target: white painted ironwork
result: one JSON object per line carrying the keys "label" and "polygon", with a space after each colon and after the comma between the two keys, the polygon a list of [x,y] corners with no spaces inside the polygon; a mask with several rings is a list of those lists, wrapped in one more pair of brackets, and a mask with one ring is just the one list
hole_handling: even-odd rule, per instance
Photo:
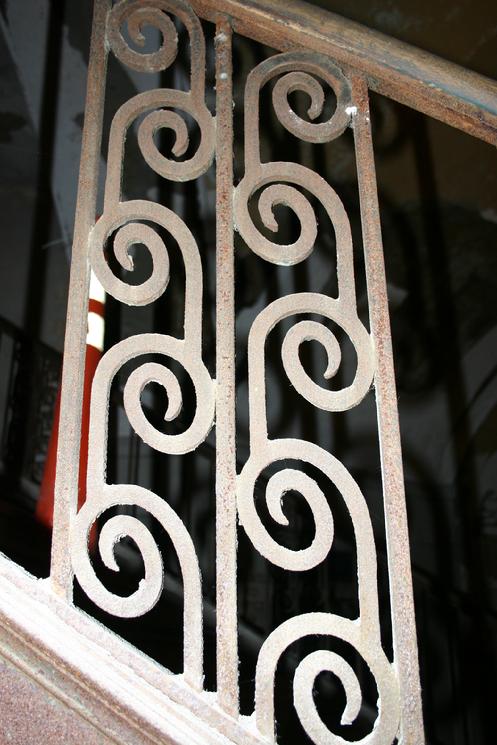
{"label": "white painted ironwork", "polygon": [[[297,49],[270,57],[250,71],[245,88],[245,172],[237,188],[233,187],[233,160],[231,27],[229,18],[218,14],[216,39],[216,120],[205,104],[205,40],[200,20],[183,0],[96,0],[66,338],[57,478],[51,584],[54,591],[70,602],[74,575],[97,606],[120,617],[138,617],[154,607],[163,590],[163,562],[150,528],[132,515],[111,516],[99,534],[99,550],[105,566],[118,571],[113,548],[124,535],[132,537],[144,560],[145,578],[127,598],[112,594],[98,578],[89,557],[89,533],[101,513],[114,506],[138,506],[154,517],[168,533],[179,560],[184,588],[184,667],[181,685],[187,685],[181,702],[199,713],[199,696],[211,707],[213,694],[203,690],[202,611],[201,577],[195,546],[182,520],[161,497],[137,485],[106,483],[106,459],[111,382],[125,363],[151,353],[173,359],[185,369],[195,388],[196,410],[189,428],[176,435],[155,430],[144,414],[140,396],[149,382],[159,383],[168,395],[167,422],[176,419],[183,405],[180,384],[166,363],[144,362],[129,375],[124,391],[124,408],[132,429],[152,448],[166,454],[188,454],[206,439],[216,414],[217,460],[216,491],[217,582],[217,705],[224,714],[219,730],[239,743],[275,741],[274,691],[276,666],[290,644],[309,635],[346,641],[368,666],[378,690],[377,721],[360,743],[421,745],[423,739],[408,545],[394,379],[366,83],[357,73],[345,72],[321,52]],[[253,718],[238,717],[236,516],[255,549],[271,563],[290,572],[303,572],[333,559],[334,519],[326,493],[301,467],[305,464],[322,473],[336,487],[352,519],[357,557],[358,618],[352,619],[317,611],[290,618],[269,634],[258,655]],[[302,315],[287,331],[281,350],[284,372],[297,392],[314,407],[333,414],[357,406],[375,384],[381,449],[395,659],[390,663],[382,647],[378,603],[376,549],[367,500],[349,471],[333,454],[307,440],[268,436],[265,353],[269,333],[281,320]],[[336,232],[337,297],[314,292],[286,294],[265,307],[254,320],[248,342],[250,430],[250,454],[239,475],[235,469],[235,284],[233,234],[235,229],[260,260],[285,267],[305,261],[313,251],[319,228],[309,193],[321,203]],[[162,231],[177,241],[185,268],[185,311],[182,337],[147,332],[121,341],[103,354],[92,388],[86,502],[76,515],[80,424],[89,278],[92,269],[108,294],[133,307],[154,303],[168,289],[169,261]],[[188,225],[169,208],[148,200],[125,201],[121,190],[125,136],[139,116],[138,143],[143,159],[156,174],[172,182],[200,178],[216,157],[217,199],[217,381],[212,381],[202,358],[202,268],[198,247]],[[357,312],[351,230],[347,213],[337,193],[320,175],[303,165],[287,162],[262,162],[259,141],[260,88],[274,79],[273,109],[281,125],[300,140],[311,143],[330,142],[351,126],[354,133],[370,311],[370,333],[360,320]],[[108,53],[136,71],[158,73],[173,65],[179,47],[175,18],[187,28],[191,53],[190,90],[157,89],[138,94],[118,108],[110,128],[103,215],[95,222],[99,159]],[[337,653],[325,649],[311,653],[298,664],[293,681],[294,705],[302,726],[314,743],[345,743],[345,739],[329,730],[319,716],[312,694],[315,678],[326,669],[339,678],[347,696],[341,724],[353,723],[360,711],[362,699],[359,679],[350,664]],[[288,527],[281,500],[289,490],[300,492],[312,512],[316,532],[309,546],[298,551],[278,543],[265,528],[255,508],[255,483],[265,468],[289,459],[296,464],[278,471],[268,480],[265,497],[271,519]],[[288,246],[268,240],[253,222],[248,203],[257,195],[260,218],[267,231],[277,231],[274,206],[287,205],[300,221],[300,236]],[[126,283],[112,272],[104,252],[111,235],[115,257],[122,267],[132,273],[131,245],[145,244],[154,265],[149,278],[138,286]],[[343,330],[356,350],[357,366],[352,383],[340,389],[325,387],[340,367],[341,353],[339,340],[317,317],[330,321]],[[328,362],[322,385],[311,378],[299,359],[299,347],[310,339],[325,348]],[[193,156],[181,161],[189,146],[188,130],[179,112],[186,112],[199,125],[200,141]],[[144,25],[156,26],[163,38],[159,50],[140,54]],[[161,127],[174,131],[173,160],[159,152],[153,137]],[[311,99],[306,119],[292,110],[289,95],[301,90]],[[336,93],[336,109],[328,121],[320,121],[327,84]]]}

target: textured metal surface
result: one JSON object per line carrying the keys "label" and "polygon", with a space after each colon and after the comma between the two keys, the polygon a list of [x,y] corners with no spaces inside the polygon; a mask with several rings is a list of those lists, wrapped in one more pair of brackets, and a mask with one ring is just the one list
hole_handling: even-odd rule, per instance
{"label": "textured metal surface", "polygon": [[[423,739],[416,643],[394,375],[369,115],[367,79],[344,70],[302,38],[296,49],[267,58],[248,73],[244,97],[244,174],[234,189],[233,158],[231,20],[216,13],[216,121],[205,104],[205,39],[200,21],[185,0],[96,0],[66,339],[58,458],[55,519],[50,586],[72,626],[79,616],[70,605],[74,575],[92,601],[106,612],[126,619],[142,615],[155,606],[164,588],[163,558],[149,526],[131,514],[113,514],[100,531],[99,549],[104,565],[119,572],[113,549],[124,536],[132,537],[144,561],[145,577],[129,596],[114,594],[100,581],[89,555],[89,534],[100,515],[119,506],[142,508],[164,528],[176,553],[184,586],[183,673],[177,677],[133,655],[133,671],[146,680],[168,697],[219,732],[219,742],[275,742],[275,669],[292,643],[310,636],[343,641],[362,659],[374,679],[378,697],[376,721],[360,743],[421,745]],[[317,610],[290,617],[269,633],[256,660],[254,715],[249,719],[238,714],[236,516],[256,552],[286,572],[306,572],[333,558],[335,522],[329,497],[310,471],[319,472],[340,496],[352,523],[356,550],[358,613],[355,619]],[[109,401],[112,382],[130,360],[136,363],[124,386],[124,411],[134,432],[152,449],[171,455],[190,453],[206,439],[216,418],[216,529],[217,695],[204,691],[201,577],[195,544],[176,511],[156,493],[134,484],[108,484],[106,469]],[[353,475],[335,455],[306,438],[269,436],[266,350],[270,333],[280,322],[291,320],[280,350],[286,380],[310,406],[333,415],[359,405],[374,384],[376,391],[388,551],[394,654],[392,663],[382,648],[375,541],[368,503]],[[315,202],[319,202],[335,232],[336,296],[312,292],[287,293],[273,300],[254,318],[248,340],[249,456],[237,476],[235,453],[235,280],[233,235],[235,228],[262,266],[278,265],[283,273],[310,258],[320,234]],[[165,233],[174,237],[185,269],[183,335],[144,333],[123,339],[104,353],[95,375],[91,399],[86,502],[76,515],[81,401],[90,267],[110,295],[131,307],[153,304],[167,291],[170,269]],[[203,272],[197,242],[185,221],[171,209],[148,199],[125,200],[122,191],[125,138],[136,121],[138,149],[153,173],[170,182],[190,181],[204,175],[216,157],[216,381],[212,380],[202,358]],[[324,178],[304,164],[287,161],[263,161],[260,143],[260,104],[262,87],[273,82],[272,105],[278,124],[301,142],[319,144],[338,139],[350,126],[354,131],[370,314],[370,332],[358,316],[351,223],[339,195]],[[142,92],[119,106],[110,126],[103,213],[96,223],[97,181],[108,53],[140,74],[168,70],[178,54],[178,36],[173,19],[179,19],[188,33],[191,55],[189,90],[162,88]],[[314,743],[344,743],[342,736],[329,730],[319,715],[313,695],[315,680],[325,670],[338,677],[347,696],[341,725],[353,724],[363,704],[360,676],[340,654],[323,648],[301,659],[293,677],[293,702],[303,728]],[[271,536],[255,506],[256,481],[271,466],[264,496],[270,519],[291,531],[283,500],[286,492],[298,492],[314,517],[314,536],[305,548],[292,548]],[[167,392],[166,422],[178,419],[184,401],[179,378],[160,358],[174,359],[190,377],[195,393],[195,412],[187,429],[169,435],[152,426],[140,399],[146,386],[156,382]],[[135,244],[145,245],[153,264],[149,278],[136,285],[113,273],[106,252],[111,244],[116,262],[130,274],[134,268],[129,249]],[[299,359],[300,347],[309,340],[322,347],[328,359],[323,381],[314,380]],[[279,243],[275,206],[288,206],[301,226],[294,242]],[[341,346],[344,334],[355,350],[356,364],[352,382],[340,385]],[[140,54],[144,25],[158,27],[163,38],[157,51]],[[154,136],[162,127],[174,132],[173,159],[159,151]],[[260,22],[260,3],[246,8],[231,2],[245,19],[246,34]],[[196,121],[200,135],[193,155],[189,149],[189,132],[181,111]],[[304,92],[310,103],[305,116],[292,109],[291,93]],[[294,25],[279,29],[274,45],[294,46]],[[322,117],[329,88],[336,94],[336,108],[326,121]],[[77,633],[91,634],[92,622],[86,619]],[[124,649],[118,640],[112,644],[120,662]],[[152,353],[155,361],[139,361]]]}
{"label": "textured metal surface", "polygon": [[301,48],[328,55],[336,62],[365,75],[371,89],[495,145],[497,141],[497,82],[429,53],[300,0],[213,0],[192,0],[192,6],[204,17],[214,21],[219,12],[230,15],[235,31],[280,51]]}
{"label": "textured metal surface", "polygon": [[384,498],[394,652],[401,697],[401,722],[402,742],[423,742],[420,682],[417,664],[417,647],[406,510],[396,389],[380,222],[367,86],[363,78],[353,77],[353,99],[357,109],[354,124],[357,164],[371,329],[374,341],[375,367],[375,386]]}
{"label": "textured metal surface", "polygon": [[236,566],[236,505],[234,497],[236,486],[235,395],[235,287],[232,202],[233,198],[233,130],[231,28],[227,19],[221,19],[217,25],[216,42],[217,140],[217,188],[216,211],[217,236],[216,273],[216,321],[217,325],[216,362],[217,399],[216,406],[216,455],[217,459],[216,480],[216,511],[217,665],[218,704],[235,716],[238,711],[237,599]]}
{"label": "textured metal surface", "polygon": [[[275,565],[290,571],[308,571],[328,558],[334,537],[334,520],[328,500],[315,479],[299,468],[306,464],[324,474],[337,489],[351,517],[356,541],[359,614],[353,621],[330,613],[309,613],[288,619],[270,634],[259,653],[256,675],[256,722],[262,735],[274,738],[274,680],[279,659],[292,643],[309,635],[327,636],[347,642],[366,662],[375,679],[378,692],[378,718],[367,742],[391,743],[398,731],[400,695],[395,667],[389,663],[381,645],[378,605],[376,554],[372,526],[365,498],[351,474],[336,457],[314,443],[299,439],[270,439],[266,407],[265,348],[270,331],[282,320],[291,316],[313,314],[336,324],[344,330],[355,348],[358,363],[353,381],[346,387],[331,390],[310,379],[299,357],[300,344],[313,339],[326,349],[328,363],[324,378],[332,379],[340,368],[341,350],[337,337],[326,324],[306,319],[294,322],[285,336],[281,352],[284,370],[298,394],[314,406],[330,412],[341,412],[359,404],[370,388],[375,374],[374,355],[375,330],[372,340],[357,315],[351,230],[347,214],[337,193],[321,176],[304,166],[290,162],[261,162],[258,134],[259,98],[262,86],[277,75],[281,75],[273,89],[273,106],[281,124],[300,139],[310,142],[326,142],[340,136],[358,112],[349,83],[338,68],[326,58],[309,52],[281,54],[260,64],[248,76],[245,94],[245,174],[235,193],[235,222],[247,245],[265,260],[285,267],[305,260],[314,248],[319,227],[308,193],[317,198],[326,210],[335,231],[338,292],[334,298],[317,293],[294,293],[277,299],[259,313],[252,326],[249,339],[250,456],[238,479],[237,500],[240,521],[256,549]],[[294,704],[302,725],[311,739],[317,743],[344,741],[331,733],[319,717],[312,694],[315,678],[326,669],[333,672],[342,682],[347,698],[341,724],[353,723],[361,707],[361,685],[349,664],[338,655],[325,650],[312,653],[299,663],[294,678]],[[260,474],[272,464],[290,459],[298,464],[297,468],[282,467],[268,481],[265,497],[272,520],[282,525],[290,525],[282,509],[282,499],[287,491],[298,491],[311,509],[315,527],[315,537],[307,548],[293,550],[275,541],[264,526],[255,508],[255,484]],[[262,236],[248,212],[248,201],[257,192],[260,218],[267,229],[277,233],[278,226],[272,211],[277,203],[290,207],[300,222],[300,236],[293,244],[281,245]],[[325,95],[321,80],[327,82],[337,95],[337,107],[328,122],[312,123],[322,113]],[[298,89],[309,95],[309,121],[303,121],[291,107],[287,95]],[[422,725],[418,722],[416,742],[422,742]]]}
{"label": "textured metal surface", "polygon": [[54,525],[52,539],[51,583],[54,591],[70,601],[72,597],[73,575],[70,559],[69,544],[70,528],[76,511],[79,473],[79,449],[84,376],[90,272],[88,252],[88,237],[95,220],[105,87],[107,56],[104,50],[106,15],[110,7],[110,0],[103,0],[95,5],[88,75],[85,122],[83,133],[77,207],[73,243],[62,378],[60,428],[64,435],[59,441],[57,460],[54,507]]}
{"label": "textured metal surface", "polygon": [[[110,132],[103,214],[88,235],[89,255],[93,270],[108,293],[125,304],[140,306],[154,302],[166,289],[169,278],[169,262],[167,249],[157,230],[161,227],[174,237],[180,249],[185,269],[184,337],[180,339],[158,334],[142,334],[120,341],[104,355],[95,375],[92,391],[88,457],[87,500],[71,527],[71,550],[73,569],[80,584],[89,597],[107,612],[123,617],[141,616],[155,605],[163,589],[163,566],[161,554],[148,528],[134,516],[118,515],[108,519],[100,535],[99,546],[104,563],[111,569],[118,570],[113,553],[114,545],[125,535],[133,538],[145,563],[145,577],[136,591],[126,598],[110,593],[97,576],[90,560],[87,544],[90,530],[100,514],[112,507],[126,505],[141,507],[158,521],[170,538],[179,560],[184,586],[184,677],[194,688],[201,688],[203,680],[201,579],[196,552],[191,538],[179,517],[163,499],[141,487],[129,484],[109,485],[106,481],[106,450],[110,388],[113,379],[125,363],[151,353],[167,356],[180,363],[187,372],[195,388],[196,410],[190,426],[180,434],[165,434],[151,426],[142,409],[141,393],[150,382],[159,383],[167,393],[168,407],[164,417],[166,421],[174,420],[182,409],[182,394],[178,380],[167,366],[154,362],[144,362],[129,375],[124,390],[124,408],[132,428],[150,447],[168,454],[183,454],[195,449],[207,436],[214,420],[214,386],[202,359],[202,269],[197,243],[186,225],[174,212],[159,204],[144,200],[122,201],[123,153],[128,128],[142,114],[147,114],[139,124],[138,143],[144,159],[155,172],[169,180],[186,181],[197,177],[209,167],[214,156],[214,122],[204,103],[205,44],[200,22],[184,2],[121,3],[114,6],[107,17],[107,39],[112,50],[121,62],[143,72],[155,72],[168,67],[175,58],[177,39],[174,26],[161,9],[171,9],[188,29],[192,51],[191,88],[188,92],[160,89],[138,94],[122,105],[114,117]],[[140,284],[126,283],[112,273],[105,256],[105,248],[111,234],[114,238],[114,253],[121,266],[132,272],[133,264],[128,251],[133,244],[144,244],[151,255],[153,266],[149,278]],[[172,129],[176,136],[173,154],[182,156],[189,143],[186,126],[176,109],[188,112],[200,126],[201,142],[192,158],[178,162],[162,156],[154,141],[154,133],[163,126]],[[163,34],[163,45],[156,53],[141,55],[129,48],[120,29],[125,21],[135,43],[143,24],[158,24]]]}

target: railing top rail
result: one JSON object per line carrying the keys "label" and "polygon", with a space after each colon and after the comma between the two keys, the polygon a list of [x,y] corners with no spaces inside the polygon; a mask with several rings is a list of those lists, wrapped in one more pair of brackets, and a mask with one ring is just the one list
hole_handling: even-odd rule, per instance
{"label": "railing top rail", "polygon": [[299,46],[330,55],[337,62],[363,72],[371,89],[492,144],[497,145],[497,82],[420,49],[300,0],[192,0],[191,4],[200,16],[213,21],[222,13],[230,16],[235,31],[282,51]]}

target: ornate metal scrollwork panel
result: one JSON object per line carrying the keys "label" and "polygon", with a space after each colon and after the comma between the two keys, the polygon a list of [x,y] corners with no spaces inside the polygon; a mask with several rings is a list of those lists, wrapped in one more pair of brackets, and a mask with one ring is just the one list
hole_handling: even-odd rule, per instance
{"label": "ornate metal scrollwork panel", "polygon": [[[216,20],[216,118],[206,105],[206,44],[202,23],[185,0],[96,0],[88,99],[73,257],[61,420],[68,437],[60,444],[52,573],[53,588],[70,598],[73,576],[98,607],[123,619],[144,615],[156,604],[164,589],[163,559],[150,526],[131,514],[113,514],[100,531],[97,547],[105,567],[118,572],[114,547],[123,536],[131,537],[143,559],[144,577],[135,591],[125,597],[110,592],[96,574],[89,552],[93,525],[108,509],[138,507],[163,526],[177,555],[184,588],[184,703],[189,704],[188,687],[195,688],[211,707],[213,694],[203,690],[203,606],[198,548],[176,511],[155,492],[133,483],[108,483],[106,464],[111,388],[117,376],[134,364],[122,390],[124,411],[132,431],[150,448],[170,456],[191,453],[205,441],[216,417],[216,523],[207,527],[216,534],[217,680],[216,717],[221,711],[226,732],[237,742],[273,742],[276,736],[275,707],[276,671],[282,657],[296,640],[314,637],[346,644],[367,668],[377,690],[376,715],[361,744],[421,743],[415,642],[396,408],[388,389],[394,386],[366,84],[362,78],[338,68],[330,59],[314,52],[299,50],[271,56],[248,72],[244,95],[244,173],[234,187],[232,32],[229,18],[220,13]],[[281,571],[304,574],[333,559],[338,524],[325,482],[335,490],[351,523],[357,569],[358,616],[351,618],[318,608],[286,618],[264,638],[256,662],[254,714],[240,718],[238,701],[237,522],[255,552]],[[392,608],[393,662],[384,653],[380,628],[376,546],[368,500],[345,463],[318,442],[299,436],[272,436],[268,412],[267,356],[273,329],[286,328],[280,352],[284,381],[313,409],[330,418],[360,405],[372,386],[376,388]],[[140,333],[123,339],[104,353],[94,378],[91,397],[86,502],[76,515],[77,467],[63,468],[78,458],[84,346],[84,318],[91,270],[114,300],[133,307],[150,306],[167,294],[171,271],[168,240],[178,249],[184,269],[184,314],[182,334]],[[261,267],[278,266],[282,274],[307,265],[322,235],[321,215],[334,229],[334,255],[327,258],[336,271],[336,294],[312,290],[283,292],[256,313],[248,335],[249,457],[237,468],[235,441],[235,230]],[[147,168],[165,182],[188,182],[201,178],[216,160],[216,381],[204,363],[202,338],[204,281],[200,248],[183,215],[149,198],[126,199],[122,189],[126,137],[134,130],[138,150]],[[260,132],[262,89],[271,85],[271,106],[279,126],[299,141],[319,146],[354,131],[370,314],[369,330],[360,318],[357,305],[352,231],[349,216],[340,196],[321,174],[300,162],[262,160]],[[312,693],[316,679],[324,670],[335,674],[347,698],[340,725],[351,725],[361,712],[362,696],[360,676],[344,656],[323,646],[300,661],[293,676],[294,711],[308,737],[317,744],[350,742],[329,729],[320,716]],[[102,136],[107,54],[138,73],[161,74],[173,65],[180,51],[180,26],[189,38],[190,62],[188,90],[158,87],[138,93],[118,107],[110,125],[102,216],[96,221],[98,157]],[[287,492],[298,492],[311,513],[315,529],[307,546],[297,548],[272,536],[256,505],[256,484],[265,470],[271,470],[263,496],[269,519],[289,533],[293,528],[284,507]],[[195,409],[188,426],[169,434],[154,425],[143,409],[146,386],[157,384],[167,393],[166,422],[179,421],[184,397],[179,367],[194,391]],[[301,361],[301,348],[308,341],[324,350],[326,365],[320,382]],[[152,269],[146,279],[133,283],[133,245],[145,245]],[[278,242],[280,206],[292,211],[297,238]],[[350,380],[342,384],[340,376],[344,339],[353,352],[355,367]],[[145,52],[145,26],[155,28],[160,38],[157,49]],[[156,140],[161,129],[172,132],[171,154],[165,155]],[[308,99],[307,113],[299,113],[291,106],[298,91]],[[337,101],[331,114],[326,100],[331,91]],[[198,130],[194,145],[190,140],[191,119]]]}
{"label": "ornate metal scrollwork panel", "polygon": [[[114,555],[115,544],[125,536],[132,538],[142,556],[146,573],[137,590],[125,598],[110,592],[98,578],[89,555],[90,532],[98,517],[112,507],[139,507],[155,519],[167,533],[178,558],[184,585],[184,679],[197,689],[203,687],[201,578],[196,549],[184,524],[167,502],[149,490],[133,484],[108,484],[106,477],[108,414],[112,382],[128,362],[144,359],[129,375],[123,390],[124,410],[132,429],[151,448],[171,455],[191,452],[206,438],[214,420],[215,386],[202,359],[202,267],[197,243],[185,222],[174,212],[160,204],[143,199],[125,200],[122,190],[125,138],[138,120],[137,137],[139,151],[150,169],[168,181],[188,181],[206,172],[214,157],[215,122],[204,101],[205,41],[200,22],[189,6],[180,0],[152,0],[146,3],[122,0],[107,11],[105,25],[107,44],[121,63],[141,72],[164,72],[173,62],[177,53],[177,36],[174,19],[180,19],[188,32],[191,48],[191,83],[189,92],[161,88],[139,93],[121,105],[113,118],[109,136],[103,213],[88,232],[87,244],[91,268],[107,293],[120,302],[136,307],[154,303],[167,289],[171,267],[164,233],[172,237],[182,256],[185,277],[183,337],[178,338],[163,334],[147,333],[128,337],[108,350],[100,362],[92,385],[86,503],[72,521],[69,546],[74,574],[87,595],[106,612],[126,618],[142,615],[155,605],[163,589],[163,567],[160,551],[148,526],[132,515],[119,514],[107,520],[100,532],[98,547],[104,565],[117,572],[119,568]],[[183,406],[180,381],[167,365],[167,357],[182,367],[194,386],[196,406],[192,421],[184,431],[167,434],[157,429],[143,412],[142,394],[150,383],[160,384],[167,396],[166,422],[177,418]],[[111,268],[108,253],[112,249],[116,263],[131,277],[134,269],[132,247],[137,244],[145,246],[153,263],[148,279],[136,284],[122,278]],[[158,51],[142,54],[130,45],[144,45],[143,26],[157,27],[163,39]],[[200,142],[192,156],[181,160],[189,145],[188,127],[179,112],[184,112],[194,119],[200,130]],[[172,130],[175,138],[170,159],[158,150],[154,137],[163,127]],[[158,355],[164,362],[148,362],[146,355]]]}
{"label": "ornate metal scrollwork panel", "polygon": [[[338,293],[336,299],[314,292],[289,294],[276,300],[259,313],[250,330],[248,355],[249,365],[250,455],[238,479],[237,498],[240,521],[255,548],[272,563],[289,571],[306,571],[328,559],[334,539],[334,522],[327,498],[317,483],[303,471],[286,468],[275,473],[267,483],[265,497],[271,518],[281,525],[290,525],[282,509],[282,498],[287,491],[299,491],[311,510],[316,532],[309,547],[295,551],[277,543],[267,531],[255,508],[255,482],[262,471],[272,464],[289,459],[309,465],[322,472],[338,490],[352,519],[356,547],[359,615],[353,622],[330,613],[310,613],[289,619],[271,633],[260,651],[256,676],[256,720],[265,736],[274,736],[274,679],[279,658],[292,643],[307,635],[329,636],[348,642],[368,664],[378,688],[378,715],[373,731],[362,742],[392,742],[399,723],[399,692],[394,669],[382,649],[378,610],[376,552],[371,521],[365,497],[349,471],[336,457],[311,441],[268,438],[266,402],[265,349],[270,330],[284,318],[313,314],[338,324],[352,342],[358,362],[351,385],[334,390],[323,387],[309,377],[299,357],[299,346],[310,339],[322,345],[328,358],[324,378],[330,380],[340,367],[341,350],[337,338],[328,327],[313,320],[298,320],[286,331],[281,352],[284,371],[298,394],[315,407],[330,412],[340,412],[358,405],[370,388],[374,373],[373,341],[357,315],[351,231],[346,211],[337,193],[320,175],[297,163],[261,163],[258,133],[258,102],[263,84],[281,74],[273,88],[273,104],[278,120],[292,134],[307,142],[325,142],[340,136],[351,121],[351,86],[338,68],[321,56],[302,52],[281,54],[262,63],[249,74],[245,91],[245,135],[246,173],[235,193],[235,221],[238,229],[248,246],[267,262],[286,266],[307,260],[316,243],[318,232],[317,218],[307,194],[317,198],[327,213],[335,231]],[[294,682],[294,704],[301,722],[308,735],[317,743],[345,741],[328,730],[317,713],[312,694],[315,678],[325,670],[332,670],[343,683],[347,702],[341,724],[353,722],[361,707],[360,685],[348,662],[336,654],[324,650],[307,656],[296,670]],[[261,221],[268,230],[278,230],[273,211],[277,204],[292,208],[300,224],[300,236],[293,244],[283,245],[266,239],[254,224],[248,210],[249,199],[261,188],[258,203]],[[313,120],[321,114],[324,102],[323,81],[336,93],[336,110],[328,121],[313,125]],[[302,120],[292,109],[287,96],[298,89],[309,96],[308,121]]]}

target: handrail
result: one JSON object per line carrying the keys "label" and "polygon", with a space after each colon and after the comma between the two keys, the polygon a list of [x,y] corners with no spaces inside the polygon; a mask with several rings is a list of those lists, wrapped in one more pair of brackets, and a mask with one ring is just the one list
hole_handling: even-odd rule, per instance
{"label": "handrail", "polygon": [[466,69],[430,53],[300,0],[246,0],[242,3],[238,0],[191,0],[191,4],[199,15],[213,22],[222,14],[230,16],[234,30],[281,51],[297,47],[302,47],[329,55],[337,62],[363,73],[372,90],[468,133],[493,145],[497,145],[497,81]]}
{"label": "handrail", "polygon": [[[313,743],[333,739],[314,704],[312,693],[315,677],[326,670],[340,678],[347,698],[342,724],[352,723],[375,684],[377,693],[376,719],[369,740],[421,745],[424,740],[397,402],[368,95],[369,88],[488,142],[497,145],[497,83],[299,0],[142,0],[95,0],[66,336],[56,486],[51,576],[40,583],[0,555],[0,656],[12,662],[12,635],[20,637],[27,675],[55,681],[52,692],[104,731],[101,703],[109,710],[115,741],[167,742],[171,745],[230,742],[256,745],[275,741],[275,693],[279,661],[296,641],[309,635],[337,639],[365,661],[371,674],[366,686],[347,661],[326,645],[297,662],[293,683],[294,714]],[[353,524],[357,570],[357,617],[322,610],[293,614],[268,633],[257,652],[253,715],[239,714],[241,614],[237,606],[238,571],[236,544],[240,528],[257,554],[281,570],[303,572],[325,562],[334,539],[333,506],[320,486],[321,477],[334,485]],[[177,456],[198,450],[207,439],[216,414],[215,484],[216,596],[215,609],[216,691],[203,681],[202,618],[208,606],[201,593],[201,554],[182,517],[168,501],[132,477],[113,484],[106,473],[110,403],[120,375],[134,361],[122,394],[130,428],[153,450]],[[321,412],[342,412],[359,404],[374,384],[377,415],[392,642],[390,657],[384,648],[377,576],[378,555],[368,499],[344,463],[315,440],[270,436],[269,385],[265,345],[272,327],[295,315],[323,316],[325,324],[309,319],[292,324],[281,345],[284,374],[302,399]],[[318,292],[286,292],[257,310],[247,341],[247,390],[250,450],[239,470],[236,460],[236,279],[233,235],[238,230],[248,250],[280,268],[303,261],[317,244],[319,201],[335,232],[336,296]],[[172,235],[183,258],[185,322],[180,337],[144,332],[120,340],[102,358],[92,385],[85,506],[77,510],[80,465],[90,267],[115,300],[133,306],[153,304],[165,290],[170,267],[162,230]],[[184,216],[151,199],[128,199],[121,191],[127,130],[140,118],[137,146],[151,170],[171,182],[195,181],[216,161],[216,379],[205,363],[202,344],[203,272],[200,248]],[[370,324],[367,329],[358,313],[350,218],[337,193],[321,175],[297,160],[262,162],[260,130],[260,88],[275,77],[273,112],[282,126],[302,143],[326,143],[352,127]],[[183,668],[180,676],[164,670],[75,609],[73,601],[74,580],[97,608],[121,618],[134,618],[151,611],[163,590],[163,566],[155,523],[168,535],[181,569],[183,596]],[[151,88],[130,97],[113,117],[109,137],[103,130],[108,55],[113,54],[123,66],[143,73],[167,70],[179,49],[176,28],[169,14],[180,19],[188,34],[191,54],[190,90]],[[251,69],[244,95],[244,176],[236,185],[233,175],[232,30],[288,54],[271,56]],[[98,542],[103,563],[115,571],[114,546],[129,535],[146,570],[137,590],[124,597],[103,585],[90,558],[91,528],[105,511],[108,516]],[[265,473],[273,472],[265,487],[266,506],[274,521],[291,526],[281,509],[281,497],[289,491],[301,493],[312,514],[316,533],[310,546],[298,551],[271,537],[255,506]],[[357,361],[353,384],[341,390],[327,390],[314,382],[297,358],[302,341],[318,341],[328,355],[331,378],[338,369],[341,337],[330,333],[328,321],[341,328],[355,350]],[[191,379],[186,412],[194,411],[191,424],[177,433],[155,427],[140,399],[149,382],[163,387],[169,401],[165,419],[181,426],[182,375],[176,377],[177,366]],[[152,274],[143,284],[131,284],[114,274],[104,249],[111,235],[116,258],[122,265],[131,244],[144,244],[152,258]],[[300,223],[300,239],[286,246],[266,238],[250,214],[249,203],[259,190],[259,216],[267,230],[273,230],[272,206],[289,206]],[[316,77],[336,92],[337,110],[327,122],[307,122],[288,106],[288,94],[300,89],[312,99],[309,115],[322,112],[323,89]],[[195,120],[201,142],[191,159],[172,161],[157,150],[153,132],[166,127],[177,134],[173,154],[183,155],[188,145],[188,127],[176,110]],[[215,119],[209,108],[214,81],[207,76],[205,36],[190,3],[201,18],[216,22]],[[108,140],[104,212],[95,225],[101,146]],[[142,25],[156,26],[164,38],[158,50],[138,52]],[[39,674],[39,656],[54,667],[54,676]],[[146,360],[150,354],[173,359],[173,367]],[[286,461],[301,464],[302,470],[279,466]],[[121,505],[134,512],[114,515]]]}

